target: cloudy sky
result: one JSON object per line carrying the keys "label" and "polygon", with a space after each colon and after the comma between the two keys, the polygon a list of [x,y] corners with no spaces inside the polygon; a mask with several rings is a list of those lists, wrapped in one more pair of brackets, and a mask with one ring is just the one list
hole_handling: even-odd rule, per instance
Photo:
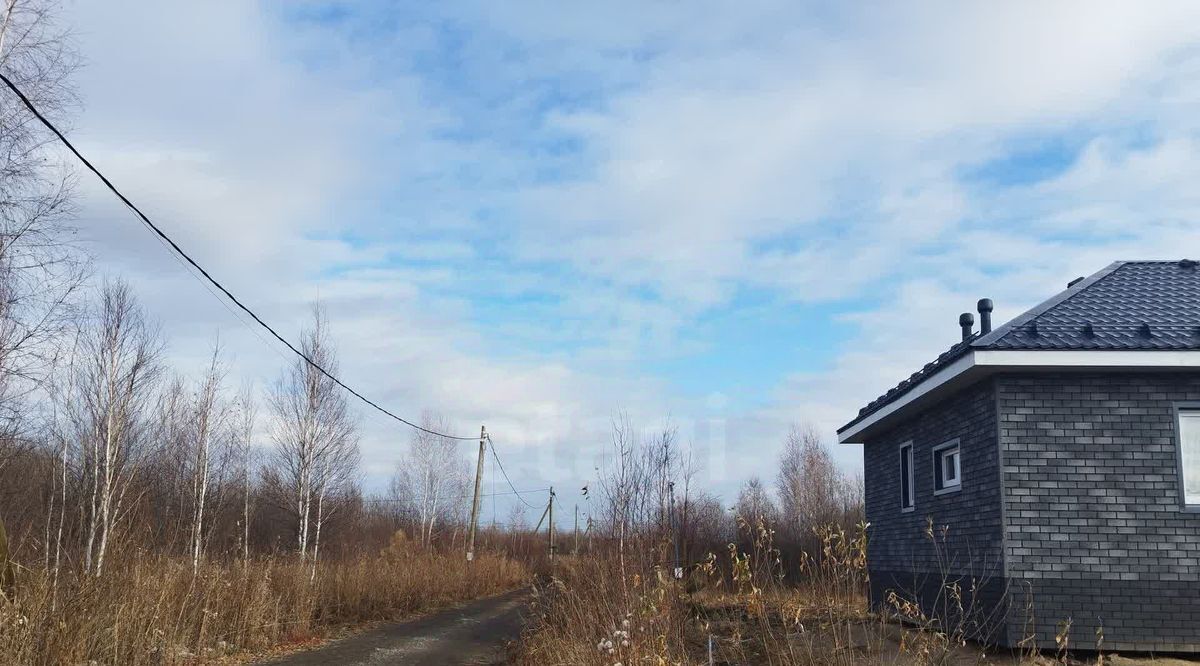
{"label": "cloudy sky", "polygon": [[[76,34],[86,65],[76,78],[83,104],[71,127],[77,144],[204,265],[287,335],[296,336],[314,299],[327,304],[347,380],[400,414],[439,410],[464,435],[486,423],[517,487],[557,486],[568,505],[592,478],[613,416],[622,411],[647,430],[671,420],[705,467],[702,479],[728,498],[751,473],[769,478],[789,422],[812,422],[829,437],[860,407],[958,339],[957,315],[988,295],[1003,320],[1116,259],[1200,257],[1200,4],[1161,2],[1142,12],[1135,3],[909,3],[862,8],[798,3],[434,3],[67,0],[62,19]],[[81,177],[81,231],[102,272],[128,277],[170,337],[172,357],[185,369],[195,368],[218,333],[239,380],[269,384],[286,360],[207,292],[108,195]],[[410,433],[363,410],[364,485],[382,489]],[[833,447],[848,471],[862,464],[856,447]]]}

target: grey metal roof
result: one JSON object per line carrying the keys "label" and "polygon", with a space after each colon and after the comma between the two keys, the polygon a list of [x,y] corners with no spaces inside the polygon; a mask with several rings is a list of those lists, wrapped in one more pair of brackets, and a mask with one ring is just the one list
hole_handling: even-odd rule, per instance
{"label": "grey metal roof", "polygon": [[1195,262],[1185,261],[1132,261],[1113,264],[1096,275],[1048,302],[1014,320],[997,336],[990,335],[978,341],[976,348],[994,349],[1105,350],[1200,349],[1200,269]]}
{"label": "grey metal roof", "polygon": [[1117,262],[1079,282],[985,335],[976,334],[952,347],[895,387],[859,410],[857,417],[838,431],[843,431],[900,397],[942,368],[975,349],[1016,350],[1200,350],[1200,266],[1193,260],[1127,261]]}

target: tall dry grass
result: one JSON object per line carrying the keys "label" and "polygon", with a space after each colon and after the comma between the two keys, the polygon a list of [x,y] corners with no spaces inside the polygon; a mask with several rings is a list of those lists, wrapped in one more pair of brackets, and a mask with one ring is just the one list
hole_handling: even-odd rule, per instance
{"label": "tall dry grass", "polygon": [[688,606],[659,568],[622,579],[619,562],[606,558],[584,557],[561,557],[550,583],[539,586],[531,603],[536,618],[533,630],[526,633],[518,648],[517,663],[531,665],[549,664],[678,663],[678,656],[686,653]]}
{"label": "tall dry grass", "polygon": [[664,569],[650,564],[624,576],[613,553],[598,551],[594,557],[563,559],[550,582],[538,587],[536,622],[520,645],[516,660],[523,665],[709,664],[710,649],[714,664],[768,664],[780,666],[958,666],[964,664],[1068,664],[1066,652],[1051,660],[1031,652],[987,658],[969,642],[974,620],[960,595],[958,611],[950,622],[934,621],[915,605],[895,597],[887,609],[870,609],[867,596],[866,524],[848,531],[836,526],[815,530],[816,550],[799,555],[799,574],[790,573],[772,542],[772,532],[761,523],[741,526],[750,536],[746,550],[731,544],[725,553],[714,553],[693,568],[685,580],[676,580]]}
{"label": "tall dry grass", "polygon": [[[536,622],[521,644],[516,660],[522,664],[707,664],[708,636],[714,636],[714,661],[720,663],[837,664],[836,653],[849,642],[847,626],[873,620],[868,612],[866,598],[865,525],[852,534],[835,527],[820,532],[821,552],[802,559],[803,580],[799,585],[786,583],[780,552],[772,546],[771,531],[761,524],[742,526],[751,535],[749,548],[743,552],[731,543],[726,553],[709,555],[682,580],[675,579],[667,568],[653,565],[654,557],[631,557],[627,560],[648,563],[623,577],[618,559],[610,552],[582,558],[563,558],[549,584],[540,586],[535,596]],[[804,624],[815,622],[834,629],[819,641],[808,641]]]}
{"label": "tall dry grass", "polygon": [[400,539],[384,550],[318,564],[314,576],[312,566],[290,557],[257,558],[245,563],[207,563],[195,574],[190,561],[153,555],[129,554],[101,578],[74,576],[60,581],[56,588],[48,571],[20,570],[13,602],[0,601],[0,663],[28,664],[98,663],[111,664],[167,664],[212,662],[309,640],[338,625],[394,618],[512,589],[525,583],[530,575],[523,564],[496,554],[480,553],[472,564],[460,555],[416,550]]}

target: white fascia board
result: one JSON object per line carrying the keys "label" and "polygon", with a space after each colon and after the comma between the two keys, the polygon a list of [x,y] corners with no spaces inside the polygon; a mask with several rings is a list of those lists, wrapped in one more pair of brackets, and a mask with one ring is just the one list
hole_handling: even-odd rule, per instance
{"label": "white fascia board", "polygon": [[925,379],[899,398],[881,408],[864,419],[843,431],[838,433],[839,443],[861,443],[856,440],[857,436],[868,428],[965,372],[975,365],[974,358],[975,352],[967,352],[967,354]]}
{"label": "white fascia board", "polygon": [[985,350],[976,350],[975,355],[977,365],[991,367],[1018,368],[1144,368],[1148,369],[1200,367],[1200,350]]}
{"label": "white fascia board", "polygon": [[1039,369],[1043,370],[1126,369],[1168,370],[1179,368],[1200,368],[1200,350],[974,350],[926,379],[899,398],[838,434],[838,443],[860,443],[858,436],[872,426],[890,417],[931,392],[969,371],[975,376],[1008,370]]}

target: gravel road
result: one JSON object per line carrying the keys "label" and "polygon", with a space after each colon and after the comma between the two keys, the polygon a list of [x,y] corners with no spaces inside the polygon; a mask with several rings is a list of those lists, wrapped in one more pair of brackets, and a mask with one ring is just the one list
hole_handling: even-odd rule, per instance
{"label": "gravel road", "polygon": [[338,640],[320,648],[264,662],[262,666],[307,666],[330,665],[360,666],[407,665],[502,664],[504,660],[506,643],[518,638],[524,623],[524,603],[528,595],[527,590],[519,590],[499,596],[467,603],[461,606],[408,621],[384,625],[358,635]]}

